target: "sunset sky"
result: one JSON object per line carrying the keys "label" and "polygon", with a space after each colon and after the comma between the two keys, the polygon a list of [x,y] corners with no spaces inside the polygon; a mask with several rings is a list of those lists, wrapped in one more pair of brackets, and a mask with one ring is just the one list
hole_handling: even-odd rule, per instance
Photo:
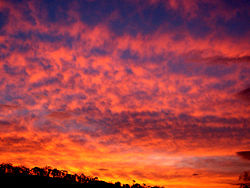
{"label": "sunset sky", "polygon": [[43,167],[47,165],[75,173],[82,173],[92,176],[98,176],[101,180],[132,184],[134,180],[139,183],[164,186],[167,188],[202,187],[228,188],[239,187],[239,174],[250,169],[250,5],[249,0],[75,0],[0,0],[0,163],[9,162],[15,165],[36,166]]}

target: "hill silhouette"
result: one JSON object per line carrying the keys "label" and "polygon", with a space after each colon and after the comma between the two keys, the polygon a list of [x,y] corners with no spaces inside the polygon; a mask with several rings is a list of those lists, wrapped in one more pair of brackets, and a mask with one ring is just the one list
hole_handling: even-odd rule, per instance
{"label": "hill silhouette", "polygon": [[28,185],[32,185],[55,184],[74,184],[84,188],[100,187],[109,188],[161,188],[157,186],[153,187],[148,186],[144,184],[142,185],[136,183],[132,185],[126,184],[121,185],[120,181],[115,183],[114,184],[99,180],[98,177],[94,177],[86,176],[82,173],[83,174],[69,174],[67,171],[49,167],[49,166],[43,168],[37,167],[30,169],[26,167],[22,166],[14,166],[9,163],[2,163],[0,166],[0,184],[9,184]]}
{"label": "hill silhouette", "polygon": [[[165,187],[154,186],[152,187],[145,184],[141,185],[137,183],[133,180],[134,184],[133,185],[125,184],[122,185],[119,181],[115,183],[111,183],[100,180],[96,177],[86,176],[82,173],[83,174],[71,174],[64,170],[60,170],[47,166],[43,168],[37,167],[30,169],[26,167],[22,166],[14,166],[10,163],[2,163],[0,166],[0,185],[6,184],[11,185],[35,185],[58,184],[73,184],[85,188],[101,187],[104,188],[163,188]],[[249,172],[244,172],[240,175],[239,179],[242,183],[234,184],[240,186],[240,188],[249,188],[249,183],[245,183],[249,181]]]}

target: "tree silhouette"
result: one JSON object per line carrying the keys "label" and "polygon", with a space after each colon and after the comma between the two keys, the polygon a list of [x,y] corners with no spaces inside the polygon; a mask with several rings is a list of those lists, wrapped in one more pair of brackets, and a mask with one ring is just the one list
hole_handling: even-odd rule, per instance
{"label": "tree silhouette", "polygon": [[[55,168],[54,169],[48,166],[43,168],[37,167],[30,169],[23,166],[14,166],[10,163],[2,163],[0,166],[0,184],[14,184],[25,185],[30,184],[34,185],[45,184],[82,184],[83,187],[96,187],[119,188],[150,188],[150,186],[146,186],[146,184],[141,185],[132,181],[135,183],[131,186],[127,184],[120,185],[122,184],[118,181],[114,184],[99,180],[98,177],[94,177],[86,176],[83,173],[78,175],[76,174],[70,174],[64,170],[59,170]],[[154,187],[157,188],[159,187]]]}
{"label": "tree silhouette", "polygon": [[250,172],[248,171],[244,171],[239,177],[240,184],[239,182],[240,185],[240,188],[249,188],[250,186]]}

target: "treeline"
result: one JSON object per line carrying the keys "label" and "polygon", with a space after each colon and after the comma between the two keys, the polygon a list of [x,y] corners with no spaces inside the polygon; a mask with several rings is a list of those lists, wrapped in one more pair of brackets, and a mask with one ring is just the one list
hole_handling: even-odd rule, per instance
{"label": "treeline", "polygon": [[241,188],[250,188],[250,171],[244,171],[239,177],[239,181],[242,183],[239,183],[240,187]]}
{"label": "treeline", "polygon": [[108,183],[104,181],[99,180],[98,177],[94,177],[86,176],[82,173],[83,174],[69,174],[67,171],[49,167],[49,166],[43,168],[35,167],[31,169],[23,166],[14,166],[9,163],[2,163],[0,166],[0,184],[17,184],[21,185],[30,184],[34,185],[47,184],[74,184],[78,185],[82,187],[96,187],[119,188],[161,188],[157,186],[155,187],[151,187],[144,184],[142,185],[136,183],[132,184],[134,185],[124,184],[122,186],[120,182],[112,183]]}

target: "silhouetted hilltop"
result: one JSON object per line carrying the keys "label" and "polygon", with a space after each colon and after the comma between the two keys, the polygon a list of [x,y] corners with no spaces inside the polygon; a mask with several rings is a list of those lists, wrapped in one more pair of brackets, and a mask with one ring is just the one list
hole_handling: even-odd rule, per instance
{"label": "silhouetted hilltop", "polygon": [[[82,173],[83,174],[70,174],[64,170],[59,170],[55,168],[54,169],[48,166],[43,168],[35,167],[31,169],[23,166],[14,166],[9,163],[2,163],[0,166],[0,185],[7,184],[29,185],[34,185],[57,184],[73,184],[85,188],[101,187],[104,188],[164,188],[157,186],[152,187],[145,184],[141,185],[137,183],[132,184],[134,185],[124,184],[122,186],[120,182],[113,183],[109,183],[104,181],[99,180],[98,177],[94,177],[86,176]],[[249,172],[246,171],[241,174],[239,178],[240,182],[233,185],[239,185],[240,188],[249,188],[249,181],[250,179]]]}
{"label": "silhouetted hilltop", "polygon": [[[137,184],[130,185],[126,184],[121,185],[120,182],[113,183],[109,183],[100,180],[96,177],[85,176],[84,174],[70,174],[64,170],[59,170],[55,168],[47,167],[42,168],[36,167],[30,169],[26,167],[22,166],[14,166],[9,163],[2,163],[0,166],[0,184],[9,184],[28,185],[57,184],[73,184],[78,185],[82,187],[96,187],[119,188],[150,188],[149,186]],[[159,188],[158,186],[151,188]]]}

